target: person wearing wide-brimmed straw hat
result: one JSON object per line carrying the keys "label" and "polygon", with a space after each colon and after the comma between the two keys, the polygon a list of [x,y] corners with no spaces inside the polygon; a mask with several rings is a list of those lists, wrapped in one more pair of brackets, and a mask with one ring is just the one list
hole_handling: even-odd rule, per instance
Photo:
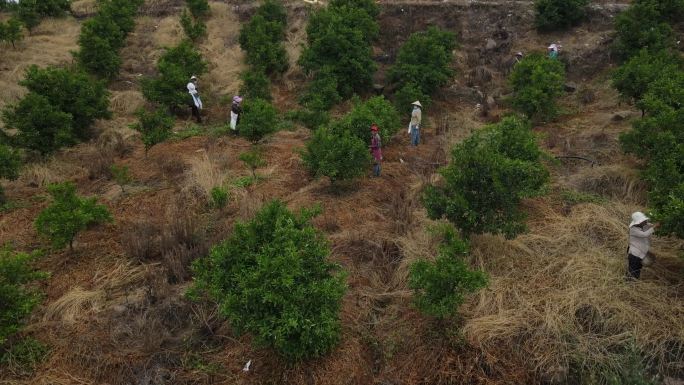
{"label": "person wearing wide-brimmed straw hat", "polygon": [[420,141],[420,132],[422,117],[422,105],[419,100],[412,103],[413,108],[411,116],[411,120],[409,125],[408,132],[411,136],[411,144],[416,147]]}
{"label": "person wearing wide-brimmed straw hat", "polygon": [[639,279],[644,259],[649,255],[650,247],[650,239],[658,225],[651,224],[648,217],[643,212],[634,212],[631,217],[632,219],[629,228],[628,268],[627,270],[628,278]]}

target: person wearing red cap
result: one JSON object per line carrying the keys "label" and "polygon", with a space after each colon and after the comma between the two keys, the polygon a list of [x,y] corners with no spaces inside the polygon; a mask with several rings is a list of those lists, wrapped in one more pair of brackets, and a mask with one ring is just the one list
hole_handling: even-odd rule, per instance
{"label": "person wearing red cap", "polygon": [[371,126],[371,141],[370,150],[372,154],[374,162],[373,172],[374,170],[374,176],[379,177],[381,170],[382,153],[381,146],[381,138],[379,134],[379,128],[374,122]]}

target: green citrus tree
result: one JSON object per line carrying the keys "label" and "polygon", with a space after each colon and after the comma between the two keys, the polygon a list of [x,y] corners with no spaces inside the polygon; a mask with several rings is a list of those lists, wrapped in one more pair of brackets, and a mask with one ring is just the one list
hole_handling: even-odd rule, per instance
{"label": "green citrus tree", "polygon": [[361,176],[370,165],[371,159],[367,143],[348,131],[331,131],[327,128],[321,127],[315,131],[312,137],[307,143],[301,156],[305,166],[314,177],[327,176],[333,184],[339,180],[349,180]]}

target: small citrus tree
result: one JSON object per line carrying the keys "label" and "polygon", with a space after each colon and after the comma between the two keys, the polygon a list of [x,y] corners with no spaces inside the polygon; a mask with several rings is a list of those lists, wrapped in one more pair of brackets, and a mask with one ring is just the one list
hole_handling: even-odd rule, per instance
{"label": "small citrus tree", "polygon": [[557,115],[556,99],[562,95],[565,78],[565,71],[562,63],[558,60],[552,59],[540,53],[532,53],[526,57],[514,67],[509,80],[514,92],[512,103],[514,108],[530,118],[542,117],[549,118]]}
{"label": "small citrus tree", "polygon": [[269,102],[265,100],[256,98],[245,102],[243,114],[241,118],[239,129],[240,134],[255,143],[267,135],[276,131],[279,124],[278,110]]}
{"label": "small citrus tree", "polygon": [[664,76],[669,76],[675,72],[680,71],[684,68],[682,60],[678,55],[672,53],[664,50],[659,52],[652,52],[646,49],[642,49],[634,56],[616,70],[613,75],[613,85],[621,94],[625,99],[629,99],[635,102],[639,101],[647,91],[651,83],[657,79]]}
{"label": "small citrus tree", "polygon": [[522,199],[537,196],[544,192],[543,188],[550,175],[540,161],[542,153],[537,145],[535,135],[531,130],[529,122],[518,118],[509,117],[494,125],[488,126],[454,147],[450,165],[439,170],[444,180],[436,185],[428,186],[423,197],[423,202],[428,212],[429,217],[433,219],[446,218],[466,234],[493,233],[501,233],[508,237],[512,237],[524,230],[524,215],[519,206]]}
{"label": "small citrus tree", "polygon": [[62,248],[68,245],[73,251],[73,241],[78,233],[93,225],[113,221],[111,215],[105,206],[96,203],[96,198],[82,198],[76,195],[76,186],[70,182],[48,185],[48,190],[54,201],[39,214],[35,222],[36,229],[41,234],[49,238],[53,246],[57,248]]}
{"label": "small citrus tree", "polygon": [[21,21],[13,17],[7,21],[7,23],[0,22],[0,41],[5,41],[11,43],[12,47],[16,48],[15,43],[23,39],[22,29],[22,25]]}
{"label": "small citrus tree", "polygon": [[679,21],[684,14],[684,4],[680,1],[640,0],[632,3],[628,9],[617,16],[615,24],[616,36],[614,48],[619,57],[625,60],[637,54],[640,50],[645,49],[654,52],[675,47],[676,43],[675,34],[671,25]]}
{"label": "small citrus tree", "polygon": [[334,132],[322,127],[315,131],[312,138],[308,141],[301,156],[304,164],[311,174],[316,177],[327,176],[333,184],[339,180],[346,180],[353,179],[362,175],[370,164],[371,158],[367,143],[347,131]]}
{"label": "small citrus tree", "polygon": [[453,226],[445,225],[437,228],[442,238],[442,242],[436,259],[432,261],[421,259],[411,264],[409,276],[409,287],[414,290],[414,304],[422,313],[439,318],[448,318],[456,315],[460,306],[464,301],[466,294],[475,292],[485,286],[487,282],[485,272],[470,269],[464,259],[468,252],[468,244],[459,238]]}
{"label": "small citrus tree", "polygon": [[569,28],[578,24],[586,18],[586,8],[590,0],[535,0],[536,17],[535,22],[537,28],[542,31],[549,31]]}
{"label": "small citrus tree", "polygon": [[40,303],[41,295],[37,289],[30,285],[34,281],[45,278],[47,274],[36,271],[31,267],[31,263],[38,257],[37,253],[30,254],[18,252],[12,252],[8,247],[0,247],[0,303],[3,303],[0,307],[0,359],[4,357],[7,342],[23,327],[25,320],[36,306]]}
{"label": "small citrus tree", "polygon": [[249,168],[252,174],[253,178],[257,179],[256,170],[260,167],[266,166],[266,163],[262,156],[260,151],[256,148],[246,152],[239,154],[239,159]]}
{"label": "small citrus tree", "polygon": [[[21,159],[16,151],[7,145],[0,143],[0,179],[16,180],[19,175],[19,170],[21,163]],[[4,191],[1,184],[0,186],[0,205],[2,205],[5,201]]]}
{"label": "small citrus tree", "polygon": [[341,119],[331,124],[331,130],[336,133],[349,132],[364,142],[370,140],[370,128],[371,124],[376,123],[380,129],[380,133],[383,143],[388,143],[393,135],[400,127],[400,118],[398,113],[392,104],[382,96],[377,96],[364,101],[356,100],[354,106],[350,112]]}
{"label": "small citrus tree", "polygon": [[140,109],[137,113],[139,120],[140,121],[131,127],[141,133],[141,138],[145,146],[145,155],[151,147],[168,139],[171,135],[174,122],[174,119],[161,109],[156,109],[149,112],[144,109]]}
{"label": "small citrus tree", "polygon": [[196,261],[193,265],[196,283],[192,295],[206,293],[219,304],[220,313],[227,318],[238,333],[252,333],[258,345],[271,347],[290,361],[295,361],[323,355],[332,349],[339,341],[340,331],[339,312],[342,298],[346,290],[343,275],[338,273],[339,267],[326,261],[330,253],[329,246],[323,236],[310,224],[310,218],[317,212],[308,210],[294,215],[280,201],[273,201],[262,208],[250,222],[236,224],[232,235],[223,242],[213,247],[208,257]]}

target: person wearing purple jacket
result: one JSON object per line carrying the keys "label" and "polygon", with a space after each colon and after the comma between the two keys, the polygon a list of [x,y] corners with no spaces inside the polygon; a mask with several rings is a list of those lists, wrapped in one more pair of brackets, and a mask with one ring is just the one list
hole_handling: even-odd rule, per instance
{"label": "person wearing purple jacket", "polygon": [[371,126],[371,141],[370,150],[373,157],[374,163],[373,172],[374,170],[374,176],[379,177],[381,172],[382,152],[381,148],[382,146],[381,142],[381,138],[379,134],[379,128],[374,122]]}

